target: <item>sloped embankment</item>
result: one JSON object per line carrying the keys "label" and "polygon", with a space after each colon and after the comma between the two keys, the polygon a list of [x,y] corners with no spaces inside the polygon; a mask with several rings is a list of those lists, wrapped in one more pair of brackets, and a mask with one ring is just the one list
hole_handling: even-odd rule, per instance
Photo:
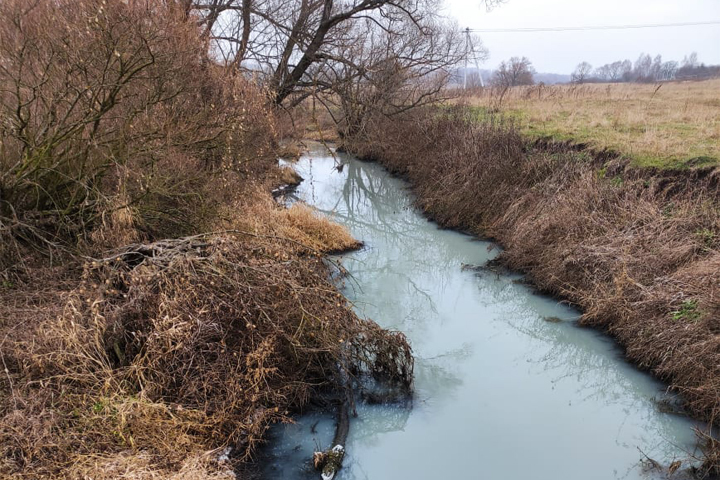
{"label": "sloped embankment", "polygon": [[[427,112],[397,121],[377,120],[364,139],[356,139],[346,147],[364,157],[376,159],[412,183],[420,207],[441,225],[495,238],[506,248],[500,258],[510,267],[525,272],[540,289],[571,301],[583,310],[582,324],[605,329],[625,348],[628,359],[662,379],[684,397],[688,411],[700,418],[714,422],[720,413],[720,229],[719,172],[708,170],[665,172],[630,169],[622,159],[596,158],[587,152],[528,143],[513,128],[498,121],[475,123],[459,108],[449,112]],[[718,471],[717,456],[712,447],[717,444],[709,437],[706,467]]]}
{"label": "sloped embankment", "polygon": [[360,371],[391,364],[382,354],[412,362],[404,337],[357,318],[329,279],[321,254],[358,246],[346,231],[300,207],[286,210],[274,204],[269,190],[289,176],[277,170],[277,139],[283,129],[264,93],[241,75],[232,75],[208,58],[207,39],[196,21],[176,2],[107,2],[103,0],[57,0],[52,2],[0,1],[0,268],[0,478],[88,479],[233,479],[233,469],[249,457],[269,424],[281,420],[324,390],[346,386],[345,368]]}
{"label": "sloped embankment", "polygon": [[[314,215],[305,206],[284,210],[274,206],[269,194],[259,194],[242,208],[249,213],[219,233],[127,245],[78,267],[66,266],[61,274],[42,270],[49,280],[4,292],[0,312],[4,318],[1,358],[6,369],[0,383],[0,472],[10,477],[89,478],[235,478],[231,468],[250,457],[269,424],[287,419],[289,414],[326,390],[344,388],[338,365],[356,369],[368,362],[380,365],[382,353],[410,352],[402,335],[381,330],[374,322],[359,319],[329,280],[322,252],[352,248],[358,245],[343,228]],[[232,463],[218,463],[218,458],[228,446]]]}

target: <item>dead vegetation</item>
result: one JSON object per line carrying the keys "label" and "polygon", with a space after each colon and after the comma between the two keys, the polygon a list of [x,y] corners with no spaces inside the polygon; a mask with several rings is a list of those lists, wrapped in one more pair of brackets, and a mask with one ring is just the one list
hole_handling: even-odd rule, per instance
{"label": "dead vegetation", "polygon": [[218,209],[251,178],[262,176],[273,164],[271,160],[275,126],[261,91],[240,77],[226,75],[221,69],[204,63],[206,47],[193,23],[184,20],[180,6],[138,2],[62,1],[52,4],[11,0],[0,4],[0,109],[2,113],[0,125],[0,275],[8,279],[22,268],[24,253],[32,249],[46,256],[76,253],[133,241],[184,235],[208,228]]}
{"label": "dead vegetation", "polygon": [[[337,365],[360,366],[372,360],[394,368],[373,355],[386,348],[408,349],[402,335],[385,332],[371,322],[358,319],[330,282],[318,250],[270,234],[238,232],[129,245],[107,257],[85,264],[81,284],[67,293],[63,311],[57,316],[50,314],[29,326],[24,339],[6,338],[1,359],[9,367],[2,384],[5,395],[0,420],[0,457],[5,474],[57,476],[63,473],[72,478],[112,476],[107,468],[141,469],[133,474],[142,479],[144,465],[121,460],[131,453],[151,462],[155,471],[166,474],[181,471],[186,461],[205,457],[208,468],[220,469],[211,452],[231,446],[236,460],[248,459],[270,423],[286,419],[289,413],[329,387],[344,388]],[[361,341],[370,352],[353,346]]]}
{"label": "dead vegetation", "polygon": [[0,478],[137,479],[234,479],[234,467],[251,456],[269,423],[286,420],[289,414],[323,392],[347,388],[348,381],[375,369],[409,385],[413,363],[404,337],[356,316],[329,280],[321,255],[358,246],[348,232],[299,205],[286,211],[271,199],[270,189],[294,177],[276,167],[277,121],[264,92],[238,75],[231,75],[207,59],[207,45],[180,5],[173,2],[107,2],[100,0],[33,2],[10,0],[0,4],[0,248]]}
{"label": "dead vegetation", "polygon": [[[606,330],[624,347],[629,360],[669,383],[671,389],[681,393],[693,415],[716,424],[720,416],[720,237],[719,172],[709,168],[675,172],[634,169],[623,159],[608,160],[562,147],[537,146],[525,140],[513,126],[493,118],[480,123],[462,107],[409,115],[403,122],[377,120],[370,135],[347,146],[362,155],[378,159],[391,170],[408,178],[414,186],[420,207],[442,225],[495,237],[505,248],[501,258],[510,267],[526,272],[540,289],[567,299],[583,310],[582,323]],[[718,473],[717,441],[705,435],[707,446],[702,474]]]}

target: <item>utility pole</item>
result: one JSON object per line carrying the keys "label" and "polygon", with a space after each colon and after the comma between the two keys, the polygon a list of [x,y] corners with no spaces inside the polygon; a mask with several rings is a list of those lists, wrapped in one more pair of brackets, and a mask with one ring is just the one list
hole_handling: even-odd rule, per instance
{"label": "utility pole", "polygon": [[465,61],[464,76],[463,89],[467,90],[467,77],[468,57],[471,52],[480,82],[481,87],[485,88],[484,82],[475,53],[474,48],[470,34],[470,30],[467,26],[465,30],[466,42],[466,50]]}
{"label": "utility pole", "polygon": [[467,26],[465,30],[466,36],[465,56],[464,69],[464,74],[463,89],[466,90],[467,88],[467,77],[468,59],[470,44],[470,30]]}

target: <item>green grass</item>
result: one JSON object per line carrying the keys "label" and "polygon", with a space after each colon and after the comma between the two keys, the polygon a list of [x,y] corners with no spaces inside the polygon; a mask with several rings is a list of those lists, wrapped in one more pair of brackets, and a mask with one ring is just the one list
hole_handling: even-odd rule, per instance
{"label": "green grass", "polygon": [[679,309],[671,312],[671,316],[673,320],[680,321],[695,321],[699,319],[702,315],[700,311],[696,300],[685,300],[681,305]]}

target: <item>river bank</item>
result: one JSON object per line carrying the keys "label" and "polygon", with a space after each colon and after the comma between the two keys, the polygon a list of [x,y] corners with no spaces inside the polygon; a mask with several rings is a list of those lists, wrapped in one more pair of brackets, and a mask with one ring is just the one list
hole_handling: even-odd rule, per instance
{"label": "river bank", "polygon": [[[362,249],[333,257],[348,272],[339,285],[359,316],[372,318],[386,329],[403,331],[412,345],[415,358],[415,391],[411,404],[401,402],[379,405],[358,395],[355,407],[358,417],[351,418],[344,466],[337,478],[411,478],[419,480],[476,475],[479,470],[489,478],[525,479],[587,478],[600,480],[664,478],[662,472],[644,472],[641,451],[665,465],[680,461],[683,469],[698,464],[691,458],[696,448],[693,427],[702,424],[659,407],[674,404],[675,396],[665,392],[666,386],[624,361],[621,349],[606,335],[577,325],[578,311],[527,286],[521,274],[491,267],[499,251],[494,243],[439,227],[416,208],[407,183],[391,175],[378,163],[361,161],[348,154],[331,154],[318,144],[293,165],[304,179],[291,196],[341,224],[365,244]],[[293,419],[294,423],[273,426],[259,460],[267,479],[301,479],[318,477],[306,463],[314,451],[331,445],[335,420],[333,412],[307,411]],[[674,478],[687,478],[678,471]]]}
{"label": "river bank", "polygon": [[[421,209],[441,225],[496,239],[505,248],[499,259],[510,268],[522,271],[544,292],[567,299],[582,310],[581,324],[599,328],[616,338],[630,361],[670,384],[670,388],[683,396],[686,408],[695,416],[713,422],[720,412],[720,342],[717,322],[720,306],[717,299],[720,271],[718,195],[717,172],[689,173],[680,178],[632,169],[620,158],[600,163],[585,151],[538,149],[502,121],[472,122],[461,108],[441,113],[428,112],[390,121],[379,119],[368,128],[365,137],[348,141],[345,147],[363,157],[378,160],[391,171],[409,180]],[[717,441],[707,436],[706,472],[718,473]]]}
{"label": "river bank", "polygon": [[368,359],[351,349],[361,343],[364,353],[410,353],[405,339],[355,315],[330,280],[322,255],[359,246],[346,230],[300,206],[288,209],[276,204],[270,192],[281,184],[297,180],[290,171],[278,169],[279,144],[293,129],[268,98],[268,91],[208,57],[208,43],[197,22],[177,2],[33,1],[14,0],[0,3],[0,108],[3,114],[0,130],[0,477],[4,479],[233,479],[236,467],[251,457],[270,424],[282,421],[326,389],[345,387],[340,366],[352,369]]}
{"label": "river bank", "polygon": [[388,353],[405,345],[401,338],[357,317],[329,280],[323,254],[357,248],[357,242],[344,230],[302,206],[286,209],[275,204],[267,188],[240,198],[233,206],[234,213],[219,232],[120,246],[91,261],[66,262],[52,269],[42,266],[27,270],[28,280],[3,286],[0,310],[4,375],[0,381],[0,475],[4,478],[183,478],[236,479],[233,468],[250,459],[270,424],[278,423],[327,390],[340,388],[339,373],[332,367],[342,360],[349,369],[361,361],[345,348],[359,342],[370,352],[379,339]]}

